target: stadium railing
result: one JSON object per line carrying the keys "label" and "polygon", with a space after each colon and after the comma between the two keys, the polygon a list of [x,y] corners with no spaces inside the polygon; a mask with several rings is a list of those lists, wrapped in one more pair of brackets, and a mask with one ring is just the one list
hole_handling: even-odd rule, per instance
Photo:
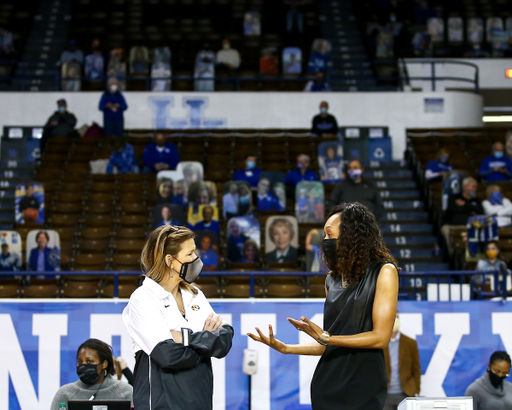
{"label": "stadium railing", "polygon": [[[504,270],[500,272],[464,271],[407,272],[400,272],[399,277],[400,286],[399,299],[406,300],[439,300],[444,301],[481,300],[489,298],[501,298],[506,299],[511,290],[507,290],[507,280],[509,284],[512,277],[512,271]],[[255,297],[256,277],[288,276],[293,277],[323,277],[323,273],[316,272],[296,271],[285,272],[275,271],[205,271],[201,273],[201,278],[216,277],[249,277],[250,285],[250,298]],[[114,278],[114,299],[119,296],[119,276],[139,276],[143,274],[139,271],[62,271],[49,274],[47,276],[101,276]],[[19,277],[32,277],[41,276],[42,272],[29,271],[25,272],[0,272],[0,278]],[[493,290],[486,290],[485,285],[481,289],[479,284],[484,284],[491,276],[495,285]]]}

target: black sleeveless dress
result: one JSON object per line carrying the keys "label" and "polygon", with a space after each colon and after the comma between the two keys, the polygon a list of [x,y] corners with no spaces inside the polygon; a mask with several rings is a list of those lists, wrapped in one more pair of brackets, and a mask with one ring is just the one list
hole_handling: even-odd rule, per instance
{"label": "black sleeveless dress", "polygon": [[[386,399],[387,391],[387,376],[383,349],[358,349],[335,346],[327,346],[316,368],[311,385],[312,410],[382,410]],[[378,275],[384,263],[378,262],[369,265],[365,276],[361,279],[360,283],[343,288],[341,279],[335,279],[330,276],[327,277],[326,284],[328,291],[324,308],[324,329],[332,335],[352,335],[373,330],[372,312]]]}

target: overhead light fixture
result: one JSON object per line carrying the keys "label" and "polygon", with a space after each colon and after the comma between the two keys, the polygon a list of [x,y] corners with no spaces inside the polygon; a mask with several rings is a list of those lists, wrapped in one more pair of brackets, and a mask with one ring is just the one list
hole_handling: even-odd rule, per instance
{"label": "overhead light fixture", "polygon": [[499,116],[483,116],[483,122],[512,122],[512,115],[501,115]]}

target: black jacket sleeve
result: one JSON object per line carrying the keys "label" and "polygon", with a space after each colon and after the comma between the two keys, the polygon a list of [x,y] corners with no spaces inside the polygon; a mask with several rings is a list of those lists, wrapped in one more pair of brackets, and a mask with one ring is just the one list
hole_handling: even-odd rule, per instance
{"label": "black jacket sleeve", "polygon": [[201,355],[193,349],[180,343],[176,343],[171,338],[158,344],[152,351],[150,356],[162,369],[171,370],[182,370],[191,368],[197,366],[202,359]]}
{"label": "black jacket sleeve", "polygon": [[222,358],[228,354],[231,348],[234,331],[230,325],[224,325],[214,331],[203,331],[192,333],[192,331],[188,329],[182,329],[188,331],[188,339],[189,346],[202,355],[211,357]]}
{"label": "black jacket sleeve", "polygon": [[133,386],[133,374],[131,370],[128,367],[122,370],[123,375],[127,378],[128,384],[129,384]]}
{"label": "black jacket sleeve", "polygon": [[339,130],[336,118],[335,117],[331,115],[332,120],[333,124],[332,134],[336,135],[337,134]]}

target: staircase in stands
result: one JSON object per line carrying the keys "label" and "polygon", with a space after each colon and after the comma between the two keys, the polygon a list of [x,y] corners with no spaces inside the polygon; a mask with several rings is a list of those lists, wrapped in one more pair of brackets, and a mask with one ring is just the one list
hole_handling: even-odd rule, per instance
{"label": "staircase in stands", "polygon": [[58,63],[61,53],[65,49],[68,33],[72,0],[41,0],[37,13],[34,17],[34,22],[17,68],[15,74],[13,89],[28,91],[54,91],[59,89],[58,79],[59,75]]}
{"label": "staircase in stands", "polygon": [[449,264],[443,262],[442,255],[436,255],[439,251],[437,239],[433,233],[433,226],[429,222],[429,214],[425,209],[425,205],[421,198],[416,182],[413,178],[413,174],[406,161],[372,161],[365,171],[364,176],[376,185],[383,200],[385,211],[379,221],[386,244],[398,261],[401,268],[405,271],[409,272],[449,270]]}
{"label": "staircase in stands", "polygon": [[328,71],[328,82],[333,91],[352,91],[376,89],[376,81],[357,21],[352,9],[352,1],[342,0],[320,0],[319,5],[319,13],[320,27],[322,38],[329,40],[332,46]]}

